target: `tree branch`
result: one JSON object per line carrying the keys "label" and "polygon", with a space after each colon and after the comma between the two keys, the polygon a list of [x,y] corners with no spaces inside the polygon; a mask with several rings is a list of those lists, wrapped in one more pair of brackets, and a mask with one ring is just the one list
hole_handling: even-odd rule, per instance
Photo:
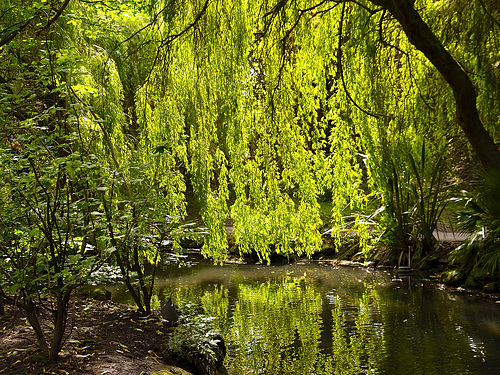
{"label": "tree branch", "polygon": [[486,7],[483,0],[478,0],[481,6],[485,12],[492,20],[498,27],[500,27],[500,23]]}
{"label": "tree branch", "polygon": [[[0,47],[9,43],[30,25],[32,22],[40,17],[40,12],[38,12],[30,18],[19,27],[0,40]],[[47,23],[42,29],[38,31],[37,35],[43,30],[48,29],[62,14],[68,5],[71,0],[65,0],[60,9],[58,9],[56,13]],[[8,28],[2,31],[4,32],[8,29]],[[11,25],[9,28],[13,26]]]}
{"label": "tree branch", "polygon": [[195,27],[208,8],[210,0],[206,0],[202,8],[193,21],[180,32],[176,34],[169,35],[168,37],[161,41],[160,45],[157,50],[157,52],[153,61],[150,72],[149,71],[148,78],[144,81],[146,82],[148,81],[159,58],[161,50],[166,46],[173,42],[175,40],[179,38]]}
{"label": "tree branch", "polygon": [[369,0],[375,4],[384,6],[396,19],[402,27],[408,39],[418,50],[422,52],[440,73],[452,90],[455,100],[457,121],[480,160],[485,169],[500,172],[500,153],[498,149],[480,119],[477,108],[476,93],[473,83],[467,74],[438,39],[413,6],[414,0]]}
{"label": "tree branch", "polygon": [[53,23],[57,21],[57,20],[62,14],[68,5],[71,0],[65,0],[63,4],[59,10],[56,13],[47,23],[44,27],[44,29],[48,29]]}

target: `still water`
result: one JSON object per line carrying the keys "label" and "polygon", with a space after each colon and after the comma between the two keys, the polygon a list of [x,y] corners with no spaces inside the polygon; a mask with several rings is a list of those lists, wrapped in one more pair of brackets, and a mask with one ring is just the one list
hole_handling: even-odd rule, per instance
{"label": "still water", "polygon": [[465,293],[449,293],[414,277],[397,277],[387,272],[329,265],[305,264],[270,266],[248,265],[229,265],[221,267],[201,263],[187,267],[167,266],[158,280],[157,305],[171,295],[179,307],[191,303],[201,306],[206,314],[215,318],[212,322],[224,337],[228,348],[227,368],[230,374],[387,374],[394,375],[417,374],[500,374],[500,305],[492,301],[474,300]]}

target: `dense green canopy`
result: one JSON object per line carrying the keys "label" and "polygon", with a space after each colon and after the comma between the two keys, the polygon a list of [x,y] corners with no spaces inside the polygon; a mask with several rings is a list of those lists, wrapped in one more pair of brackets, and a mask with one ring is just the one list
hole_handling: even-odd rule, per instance
{"label": "dense green canopy", "polygon": [[[30,128],[49,122],[52,131],[61,125],[56,116],[71,116],[64,124],[79,134],[82,151],[91,152],[121,177],[120,190],[132,203],[146,200],[173,216],[184,216],[186,187],[191,186],[201,205],[203,221],[209,232],[204,249],[205,254],[221,260],[227,246],[225,228],[227,218],[234,219],[234,236],[241,252],[255,251],[268,260],[271,244],[278,253],[312,254],[321,247],[319,197],[331,193],[333,228],[342,228],[344,214],[361,208],[370,194],[383,194],[392,163],[401,164],[408,154],[418,154],[425,138],[429,161],[444,147],[451,152],[462,147],[465,138],[459,127],[451,81],[440,74],[429,60],[411,44],[416,40],[397,9],[415,8],[478,92],[477,107],[482,122],[493,138],[499,123],[499,82],[498,11],[495,2],[482,1],[351,1],[222,1],[155,2],[143,1],[77,1],[29,3],[12,0],[2,4],[2,129],[13,140],[18,138],[20,125]],[[12,97],[21,102],[27,113],[17,115],[10,101]],[[47,101],[47,96],[55,96],[62,107]],[[366,223],[357,218],[357,229],[363,231]]]}

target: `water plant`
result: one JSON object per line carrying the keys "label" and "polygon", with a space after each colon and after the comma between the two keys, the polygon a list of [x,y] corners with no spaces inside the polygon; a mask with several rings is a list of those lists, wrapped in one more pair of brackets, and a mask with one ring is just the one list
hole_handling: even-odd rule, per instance
{"label": "water plant", "polygon": [[399,262],[405,257],[409,265],[413,257],[420,259],[433,250],[436,244],[434,234],[441,216],[447,204],[446,193],[443,187],[445,167],[444,160],[444,151],[439,152],[433,158],[423,140],[420,150],[416,157],[410,148],[406,148],[406,155],[402,158],[397,159],[393,156],[385,154],[385,168],[379,168],[378,183],[381,189],[383,206],[379,209],[380,215],[380,221],[385,230],[381,237],[382,241],[389,245],[389,255],[400,255]]}

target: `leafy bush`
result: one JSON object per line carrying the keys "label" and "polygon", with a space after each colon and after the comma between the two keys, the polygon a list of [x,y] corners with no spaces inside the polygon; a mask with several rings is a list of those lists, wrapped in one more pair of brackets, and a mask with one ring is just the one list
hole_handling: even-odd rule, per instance
{"label": "leafy bush", "polygon": [[[92,181],[98,180],[99,169],[92,161],[90,156],[85,157],[76,150],[73,135],[54,135],[42,128],[28,126],[16,138],[16,149],[4,144],[0,151],[2,194],[0,198],[0,299],[24,309],[42,350],[51,359],[55,359],[60,350],[65,329],[70,298],[73,290],[88,281],[90,273],[99,268],[101,260],[91,243],[91,235],[96,229],[91,218],[91,212],[95,205],[88,188]],[[54,329],[48,337],[42,328],[40,317],[45,310],[53,320]]]}
{"label": "leafy bush", "polygon": [[186,304],[183,311],[189,311],[191,312],[182,314],[182,324],[173,328],[162,346],[162,354],[171,361],[182,363],[188,363],[191,368],[195,373],[206,374],[216,374],[223,364],[224,358],[226,354],[226,350],[223,338],[218,331],[213,328],[212,323],[213,318],[197,312],[193,305]]}
{"label": "leafy bush", "polygon": [[500,174],[494,173],[489,173],[481,176],[478,193],[474,194],[467,192],[462,192],[462,196],[454,200],[463,204],[463,209],[458,213],[457,218],[459,228],[466,233],[470,233],[468,239],[451,254],[452,262],[462,264],[469,275],[474,271],[494,275],[500,268]]}

